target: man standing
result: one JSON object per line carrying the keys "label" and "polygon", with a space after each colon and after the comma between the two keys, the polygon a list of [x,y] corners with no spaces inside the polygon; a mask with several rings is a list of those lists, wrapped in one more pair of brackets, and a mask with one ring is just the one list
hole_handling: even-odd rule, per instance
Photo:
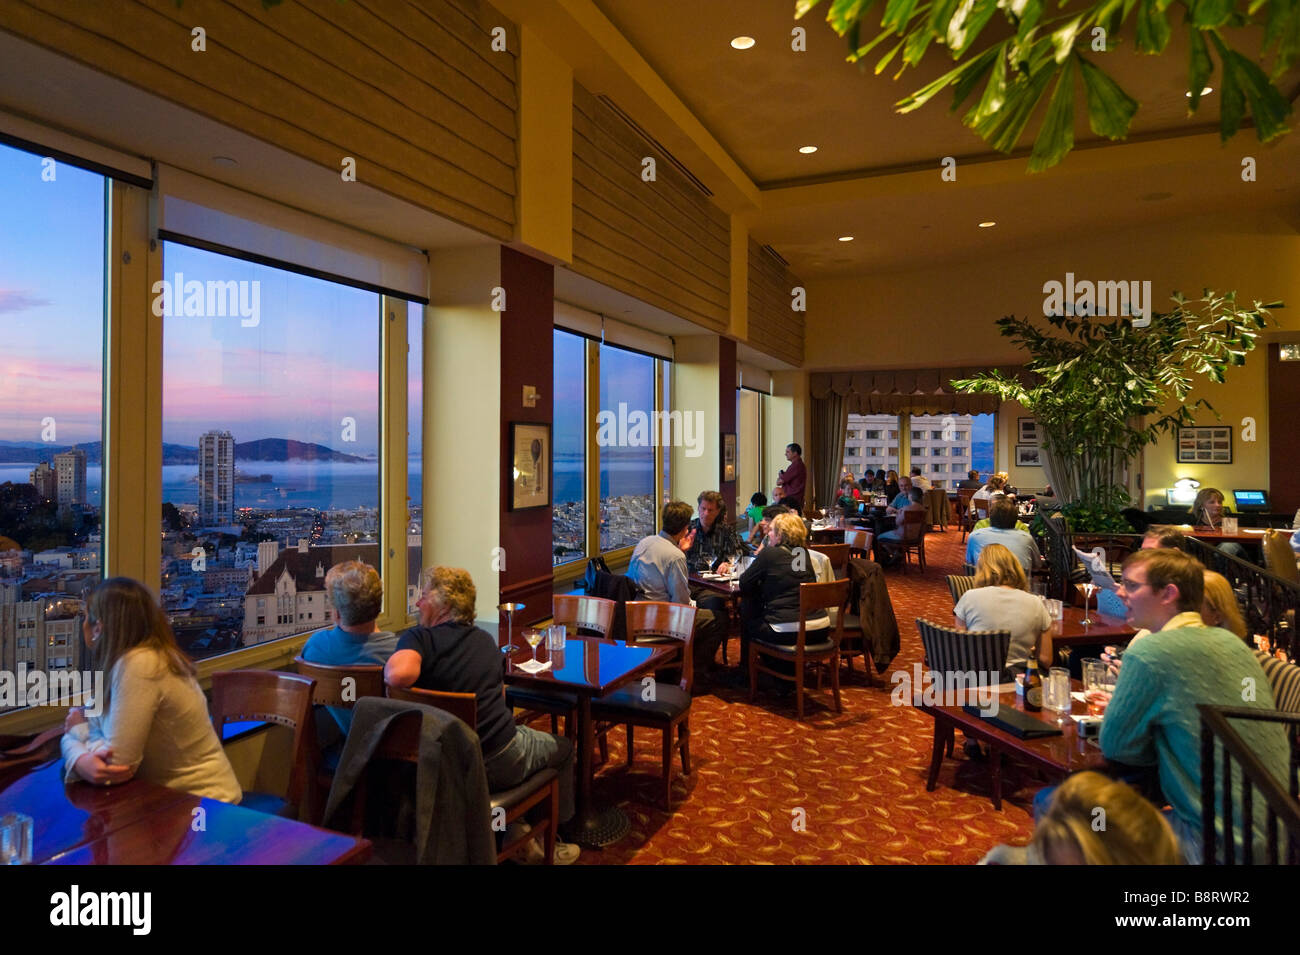
{"label": "man standing", "polygon": [[[689,503],[673,501],[664,506],[661,521],[663,529],[660,533],[643,538],[634,548],[627,574],[648,601],[666,601],[694,606],[688,582],[687,561],[682,545],[687,535],[692,513]],[[693,656],[698,678],[712,665],[718,647],[725,636],[721,618],[709,609],[696,607]]]}
{"label": "man standing", "polygon": [[[1203,599],[1204,567],[1192,557],[1178,550],[1153,549],[1136,551],[1123,563],[1121,593],[1129,624],[1152,632],[1129,647],[1101,729],[1100,744],[1106,759],[1134,766],[1157,766],[1162,791],[1172,806],[1172,823],[1189,864],[1202,862],[1202,791],[1199,704],[1272,710],[1275,703],[1270,685],[1252,650],[1232,632],[1204,624],[1199,612]],[[1234,729],[1281,784],[1288,776],[1289,746],[1281,724],[1234,720]],[[1264,799],[1258,799],[1253,822],[1257,840],[1262,836]],[[1240,776],[1234,775],[1232,802],[1238,815],[1241,810]],[[1226,820],[1215,820],[1221,844]],[[1234,845],[1241,847],[1240,832]],[[1214,805],[1222,805],[1219,793]]]}
{"label": "man standing", "polygon": [[[801,513],[804,509],[807,475],[806,468],[801,456],[801,446],[795,442],[786,446],[785,456],[790,466],[778,473],[778,484],[781,489],[781,495],[778,499],[778,503],[787,503]],[[787,499],[793,499],[794,503],[790,505]]]}

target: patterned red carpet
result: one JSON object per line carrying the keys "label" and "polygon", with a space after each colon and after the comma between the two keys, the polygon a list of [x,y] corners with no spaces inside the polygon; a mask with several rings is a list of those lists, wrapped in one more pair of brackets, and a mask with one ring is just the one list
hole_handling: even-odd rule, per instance
{"label": "patterned red carpet", "polygon": [[[953,619],[945,574],[961,572],[964,546],[956,529],[927,536],[927,572],[889,570],[886,579],[901,633],[901,653],[867,688],[858,658],[855,675],[842,680],[843,714],[806,702],[805,722],[795,721],[794,696],[760,695],[751,706],[742,690],[717,690],[695,697],[690,718],[692,774],[683,778],[677,761],[672,814],[660,808],[660,735],[639,729],[636,739],[637,758],[630,773],[624,769],[624,733],[621,727],[610,734],[610,760],[594,780],[597,800],[620,805],[633,821],[631,835],[602,851],[584,850],[580,862],[592,864],[643,863],[912,863],[971,864],[998,842],[1025,843],[1033,829],[1028,806],[1041,782],[1019,775],[1014,764],[1004,764],[1004,810],[993,811],[986,764],[964,758],[959,739],[954,758],[946,759],[934,793],[924,791],[934,722],[909,706],[891,706],[892,673],[908,672],[923,658],[914,618],[922,615],[945,624]],[[736,640],[729,651],[733,662],[739,650]]]}

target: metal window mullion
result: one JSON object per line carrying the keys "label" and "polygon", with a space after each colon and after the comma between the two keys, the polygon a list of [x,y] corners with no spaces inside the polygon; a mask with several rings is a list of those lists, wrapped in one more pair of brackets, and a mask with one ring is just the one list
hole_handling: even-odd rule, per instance
{"label": "metal window mullion", "polygon": [[586,530],[585,553],[588,558],[600,555],[600,500],[599,496],[600,476],[600,462],[596,420],[599,411],[600,389],[600,370],[599,341],[584,338],[586,351],[586,368],[584,392],[584,412],[585,416],[584,483],[585,494],[584,513]]}

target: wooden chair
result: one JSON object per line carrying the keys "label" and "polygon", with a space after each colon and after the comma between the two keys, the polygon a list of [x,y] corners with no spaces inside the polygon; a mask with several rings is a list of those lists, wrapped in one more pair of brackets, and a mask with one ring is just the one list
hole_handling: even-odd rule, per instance
{"label": "wooden chair", "polygon": [[[533,824],[531,831],[503,844],[497,855],[498,863],[520,852],[539,834],[543,835],[546,864],[553,864],[558,815],[558,772],[554,769],[546,769],[534,774],[512,789],[490,793],[490,808],[496,828],[498,818],[505,827],[522,817],[542,803],[546,803],[544,813]],[[477,733],[477,702],[475,694],[387,686],[387,695],[393,699],[421,704],[445,711],[465,723]],[[413,761],[418,760],[418,748]]]}
{"label": "wooden chair", "polygon": [[975,516],[975,522],[989,518],[990,499],[981,499],[974,502]]}
{"label": "wooden chair", "polygon": [[620,724],[626,727],[627,745],[627,767],[631,767],[634,755],[634,727],[641,726],[662,732],[662,767],[665,811],[671,809],[672,761],[674,749],[680,753],[683,774],[690,775],[689,736],[689,719],[694,668],[692,655],[696,610],[688,605],[656,601],[628,601],[627,606],[627,644],[680,642],[681,679],[678,685],[655,683],[653,700],[643,700],[644,690],[639,682],[592,701],[592,718],[597,721],[603,751],[605,737],[610,729]]}
{"label": "wooden chair", "polygon": [[[553,624],[563,624],[573,633],[606,638],[612,628],[617,602],[610,599],[584,595],[556,594],[553,598]],[[547,693],[514,687],[507,687],[506,695],[507,703],[513,708],[525,711],[516,718],[516,722],[527,722],[540,714],[549,715],[552,734],[559,734],[559,717],[564,717],[564,735],[572,739],[576,732],[577,695],[562,693]]]}
{"label": "wooden chair", "polygon": [[[1009,631],[965,631],[936,624],[918,617],[916,623],[923,645],[927,670],[943,675],[972,672],[990,680],[1005,667],[1011,636]],[[953,755],[954,735],[952,723],[935,719],[931,762],[926,787],[931,792],[935,787],[945,751],[949,757]],[[990,744],[991,797],[995,810],[1001,810],[1001,751],[997,745]]]}
{"label": "wooden chair", "polygon": [[316,822],[323,807],[318,805],[315,797],[316,759],[316,737],[312,711],[315,680],[307,676],[267,670],[234,670],[213,672],[210,711],[213,725],[219,740],[223,738],[223,728],[227,723],[250,721],[274,723],[292,728],[291,767],[286,793],[282,798],[266,793],[245,790],[240,806],[280,816]]}
{"label": "wooden chair", "polygon": [[946,578],[949,589],[952,596],[954,607],[960,600],[963,594],[974,587],[974,575],[948,575]]}
{"label": "wooden chair", "polygon": [[959,500],[956,514],[958,525],[962,532],[962,540],[964,541],[968,532],[973,528],[974,522],[970,517],[971,501],[977,489],[961,488],[958,490]]}
{"label": "wooden chair", "polygon": [[[842,712],[839,681],[840,644],[849,598],[849,581],[845,579],[829,583],[800,583],[800,607],[796,643],[792,645],[775,644],[760,640],[751,641],[749,651],[749,701],[753,702],[757,687],[758,672],[764,672],[778,679],[795,683],[797,717],[802,720],[804,705],[804,672],[809,663],[829,665],[830,669],[835,713]],[[809,611],[838,607],[839,613],[830,630],[813,631],[814,637],[810,642],[806,627]],[[759,660],[764,656],[794,663],[795,675],[761,666]]]}
{"label": "wooden chair", "polygon": [[903,572],[905,573],[912,552],[916,551],[920,568],[923,573],[926,567],[924,544],[924,536],[926,516],[924,506],[912,505],[901,510],[897,528],[899,537],[891,537],[887,534],[882,534],[878,541],[890,550],[902,552],[903,558]]}
{"label": "wooden chair", "polygon": [[[298,655],[293,662],[298,673],[315,681],[312,705],[348,709],[353,708],[357,699],[367,696],[384,696],[385,688],[382,665],[362,665],[336,666],[310,663]],[[320,747],[317,737],[316,758],[316,780],[318,804],[323,806],[329,791],[342,749],[341,743],[328,747]]]}
{"label": "wooden chair", "polygon": [[1263,548],[1265,567],[1270,573],[1294,584],[1300,584],[1300,575],[1295,552],[1290,548],[1290,533],[1271,528],[1263,535]]}
{"label": "wooden chair", "polygon": [[945,530],[950,520],[949,502],[946,491],[940,488],[932,487],[924,493],[923,503],[927,512],[927,530],[933,529],[941,531]]}
{"label": "wooden chair", "polygon": [[849,548],[849,556],[869,559],[871,552],[874,535],[872,531],[864,530],[845,530],[845,543]]}
{"label": "wooden chair", "polygon": [[851,546],[847,543],[839,544],[808,544],[809,550],[816,551],[830,558],[832,568],[837,579],[846,578]]}

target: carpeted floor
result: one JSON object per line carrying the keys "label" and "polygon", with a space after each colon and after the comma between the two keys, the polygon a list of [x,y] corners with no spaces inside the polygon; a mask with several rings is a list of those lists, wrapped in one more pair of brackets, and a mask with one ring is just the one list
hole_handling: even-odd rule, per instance
{"label": "carpeted floor", "polygon": [[[987,764],[964,758],[959,739],[954,758],[946,759],[934,793],[924,791],[934,722],[911,707],[891,705],[892,674],[907,672],[923,657],[914,620],[921,615],[946,624],[953,619],[945,574],[961,572],[964,546],[956,529],[927,536],[927,572],[890,570],[885,575],[901,633],[901,651],[871,688],[866,685],[859,658],[855,675],[842,680],[843,714],[807,702],[804,722],[795,721],[793,696],[761,695],[750,705],[743,690],[713,690],[694,698],[690,720],[692,773],[684,778],[676,761],[671,814],[660,808],[660,734],[638,730],[633,770],[624,770],[624,733],[621,727],[610,734],[610,762],[600,769],[594,783],[597,800],[622,806],[633,822],[631,835],[602,851],[584,850],[580,862],[592,864],[643,863],[912,863],[971,864],[998,842],[1025,843],[1033,829],[1028,806],[1041,781],[1019,775],[1014,764],[1004,763],[1004,809],[998,813],[990,804]],[[732,641],[731,660],[737,659],[738,641]]]}

